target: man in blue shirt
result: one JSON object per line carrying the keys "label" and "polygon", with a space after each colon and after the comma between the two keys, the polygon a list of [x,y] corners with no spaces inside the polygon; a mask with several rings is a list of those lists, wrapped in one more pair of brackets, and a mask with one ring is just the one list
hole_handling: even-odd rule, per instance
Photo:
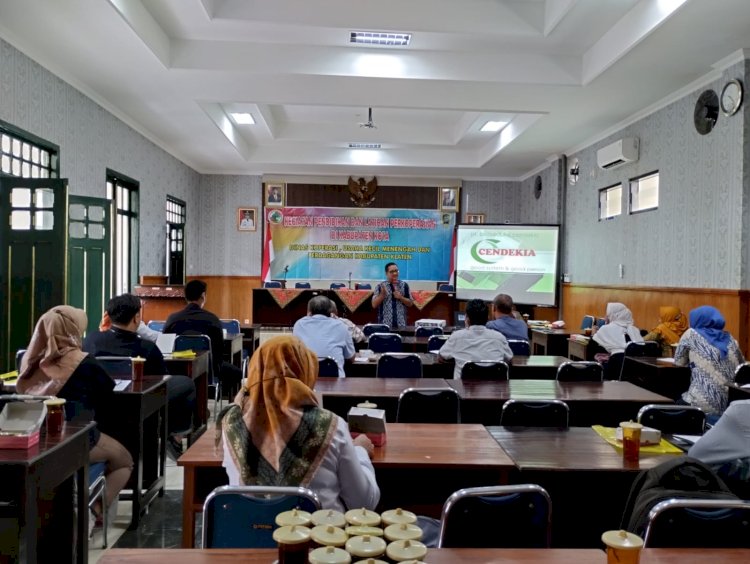
{"label": "man in blue shirt", "polygon": [[493,301],[493,314],[495,319],[487,324],[487,328],[500,332],[509,340],[529,340],[528,327],[525,322],[514,318],[513,313],[513,301],[510,295],[504,294],[498,294]]}
{"label": "man in blue shirt", "polygon": [[333,358],[337,363],[340,377],[345,377],[344,368],[344,361],[353,359],[355,355],[355,349],[351,335],[344,324],[339,319],[331,317],[332,303],[330,299],[324,296],[315,296],[308,302],[307,315],[296,322],[293,329],[293,335],[297,337],[320,358],[329,357]]}

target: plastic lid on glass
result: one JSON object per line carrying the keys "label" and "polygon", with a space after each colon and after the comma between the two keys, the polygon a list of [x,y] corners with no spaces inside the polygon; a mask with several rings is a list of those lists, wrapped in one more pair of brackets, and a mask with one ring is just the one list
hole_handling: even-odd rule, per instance
{"label": "plastic lid on glass", "polygon": [[61,406],[65,404],[67,399],[63,398],[53,397],[43,401],[44,404],[49,407],[52,406]]}
{"label": "plastic lid on glass", "polygon": [[291,526],[281,526],[273,532],[273,538],[277,543],[287,545],[299,544],[309,542],[311,532],[309,528],[297,525]]}
{"label": "plastic lid on glass", "polygon": [[308,560],[310,564],[351,564],[351,555],[343,549],[332,546],[327,546],[312,550],[308,556]]}
{"label": "plastic lid on glass", "polygon": [[426,556],[427,548],[423,543],[415,540],[399,540],[389,544],[386,551],[388,558],[397,562],[400,562],[412,560],[421,560]]}
{"label": "plastic lid on glass", "polygon": [[342,546],[346,543],[348,536],[343,529],[332,525],[319,525],[312,528],[311,535],[311,539],[318,544],[326,546],[333,546],[338,547]]}
{"label": "plastic lid on glass", "polygon": [[281,527],[297,525],[308,526],[311,522],[311,514],[296,508],[289,511],[286,511],[278,514],[275,519],[276,524]]}
{"label": "plastic lid on glass", "polygon": [[388,541],[407,540],[421,540],[423,535],[421,528],[414,524],[410,523],[399,523],[397,524],[392,524],[385,528],[385,537]]}
{"label": "plastic lid on glass", "polygon": [[356,405],[358,406],[356,407],[363,408],[373,409],[377,408],[377,404],[373,403],[368,400],[369,401],[362,402]]}
{"label": "plastic lid on glass", "polygon": [[346,520],[343,513],[335,510],[323,509],[314,512],[311,517],[312,524],[317,526],[320,525],[330,525],[337,527],[344,528],[346,525]]}
{"label": "plastic lid on glass", "polygon": [[603,543],[610,547],[620,549],[639,549],[643,547],[644,541],[639,536],[624,530],[611,530],[603,533],[601,539]]}
{"label": "plastic lid on glass", "polygon": [[357,526],[378,526],[381,521],[380,515],[375,512],[362,508],[351,510],[346,512],[345,517],[348,523]]}
{"label": "plastic lid on glass", "polygon": [[366,535],[362,536],[357,536],[349,538],[345,546],[346,550],[351,554],[360,558],[375,557],[382,555],[386,549],[386,543],[382,538]]}
{"label": "plastic lid on glass", "polygon": [[406,523],[415,523],[417,520],[417,516],[413,513],[409,511],[398,508],[397,509],[385,511],[381,515],[383,523],[387,525]]}
{"label": "plastic lid on glass", "polygon": [[378,527],[366,526],[350,526],[345,528],[345,532],[350,536],[363,536],[365,535],[381,537],[384,535],[384,530]]}
{"label": "plastic lid on glass", "polygon": [[642,429],[643,425],[639,423],[631,421],[625,421],[627,422],[622,422],[618,425],[622,428]]}

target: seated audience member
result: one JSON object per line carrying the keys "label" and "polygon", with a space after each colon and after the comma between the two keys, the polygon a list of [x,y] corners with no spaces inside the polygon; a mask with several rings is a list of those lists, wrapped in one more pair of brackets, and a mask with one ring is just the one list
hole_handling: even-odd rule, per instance
{"label": "seated audience member", "polygon": [[331,310],[330,314],[332,318],[337,319],[342,322],[349,332],[354,343],[361,343],[366,342],[367,338],[361,329],[350,320],[351,319],[339,317],[336,303],[331,299]]}
{"label": "seated audience member", "polygon": [[333,302],[325,296],[315,296],[308,302],[307,315],[296,322],[293,329],[293,335],[299,339],[320,358],[331,357],[337,362],[340,377],[345,377],[344,366],[345,360],[352,360],[355,355],[355,348],[350,333],[340,319],[331,317]]}
{"label": "seated audience member", "polygon": [[460,379],[463,366],[467,361],[509,361],[513,358],[513,354],[504,335],[486,327],[489,313],[487,305],[483,300],[473,299],[467,302],[465,320],[466,328],[453,332],[440,349],[438,359],[455,359],[454,379]]}
{"label": "seated audience member", "polygon": [[671,357],[673,352],[671,345],[677,343],[682,335],[688,328],[688,323],[687,316],[684,315],[679,308],[672,306],[662,306],[660,309],[660,323],[646,335],[643,337],[644,341],[656,341],[661,345],[663,357]]}
{"label": "seated audience member", "polygon": [[224,465],[231,485],[303,486],[316,492],[324,508],[342,511],[363,507],[373,509],[377,506],[380,494],[370,458],[375,450],[371,442],[364,434],[352,440],[347,424],[342,418],[319,406],[319,401],[313,390],[318,374],[318,357],[296,337],[285,335],[266,340],[256,351],[250,361],[247,380],[232,404],[222,411],[217,427],[223,439]]}
{"label": "seated audience member", "polygon": [[[141,300],[132,294],[124,294],[113,298],[108,302],[106,311],[110,321],[110,329],[106,331],[93,332],[88,335],[83,346],[84,350],[96,356],[116,356],[141,357],[145,359],[144,375],[167,375],[168,371],[161,351],[153,342],[142,339],[136,332],[140,322]],[[173,375],[166,381],[168,401],[168,426],[170,437],[167,445],[170,457],[177,459],[182,450],[179,435],[190,429],[196,394],[195,385],[190,377],[179,375]]]}
{"label": "seated audience member", "polygon": [[728,485],[742,484],[745,492],[750,488],[750,400],[733,401],[713,427],[706,432],[688,451],[688,456],[695,458],[709,465],[721,477],[727,481]]}
{"label": "seated audience member", "polygon": [[[19,394],[52,395],[67,399],[66,416],[67,420],[103,421],[111,404],[114,382],[95,358],[81,350],[81,338],[87,327],[87,317],[85,311],[69,306],[58,306],[48,311],[39,319],[21,364],[19,377],[16,388]],[[108,506],[115,500],[129,479],[133,466],[133,459],[125,447],[110,436],[100,431],[97,426],[90,435],[91,450],[89,456],[90,462],[106,462],[106,500]],[[100,522],[102,509],[101,505],[93,508],[96,520]]]}
{"label": "seated audience member", "polygon": [[206,293],[207,287],[204,281],[198,280],[192,280],[186,284],[184,291],[187,304],[182,310],[172,313],[165,322],[163,333],[174,333],[178,335],[196,335],[200,334],[208,336],[211,342],[211,351],[214,374],[219,378],[224,389],[236,389],[242,377],[241,370],[233,364],[223,361],[223,328],[219,319],[215,314],[204,309],[207,298]]}
{"label": "seated audience member", "polygon": [[682,396],[682,401],[701,408],[706,412],[708,423],[714,423],[726,408],[728,397],[727,385],[733,382],[736,368],[745,361],[736,340],[724,329],[725,320],[717,309],[710,306],[702,306],[691,311],[689,315],[690,326],[681,337],[675,353],[675,364],[679,366],[691,366],[691,379],[689,388]]}
{"label": "seated audience member", "polygon": [[643,342],[639,329],[633,325],[633,319],[631,311],[624,305],[620,303],[612,302],[607,304],[606,311],[606,324],[600,328],[594,328],[593,340],[606,350],[609,355],[619,353],[623,353],[626,347],[629,342]]}
{"label": "seated audience member", "polygon": [[529,340],[528,327],[524,321],[517,319],[514,315],[514,305],[511,296],[504,294],[499,294],[494,298],[492,309],[494,320],[488,322],[487,327],[503,334],[508,340]]}

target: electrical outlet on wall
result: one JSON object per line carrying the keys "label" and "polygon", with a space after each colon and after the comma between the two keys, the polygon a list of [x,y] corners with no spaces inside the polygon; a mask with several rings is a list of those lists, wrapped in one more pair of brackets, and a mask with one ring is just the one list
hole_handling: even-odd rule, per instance
{"label": "electrical outlet on wall", "polygon": [[564,273],[563,276],[563,282],[566,283],[570,283],[571,281],[571,275],[568,273]]}
{"label": "electrical outlet on wall", "polygon": [[618,273],[620,278],[624,278],[624,265],[622,264],[618,264]]}

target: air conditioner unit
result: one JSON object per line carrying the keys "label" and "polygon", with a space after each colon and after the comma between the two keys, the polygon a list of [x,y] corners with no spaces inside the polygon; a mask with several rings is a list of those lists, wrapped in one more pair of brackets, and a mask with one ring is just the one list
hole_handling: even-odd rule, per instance
{"label": "air conditioner unit", "polygon": [[623,138],[597,151],[597,162],[599,167],[606,170],[612,169],[627,163],[637,161],[639,157],[639,138]]}

